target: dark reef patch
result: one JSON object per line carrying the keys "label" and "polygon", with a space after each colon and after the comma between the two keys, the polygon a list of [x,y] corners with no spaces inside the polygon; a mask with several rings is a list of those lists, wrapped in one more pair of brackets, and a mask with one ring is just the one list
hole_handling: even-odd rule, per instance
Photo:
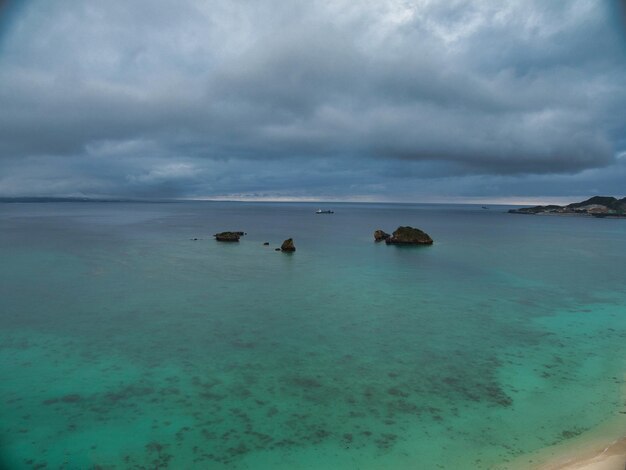
{"label": "dark reef patch", "polygon": [[129,385],[117,390],[110,392],[105,393],[103,398],[105,402],[112,404],[137,398],[145,397],[151,395],[155,393],[155,389],[151,387],[147,386],[139,385]]}
{"label": "dark reef patch", "polygon": [[573,429],[563,430],[561,434],[561,436],[565,439],[570,439],[575,437],[585,432],[585,429],[579,428],[575,428]]}
{"label": "dark reef patch", "polygon": [[70,394],[57,398],[50,399],[43,401],[44,406],[45,405],[50,405],[60,403],[68,403],[66,404],[76,403],[80,402],[82,399],[81,395],[77,394]]}
{"label": "dark reef patch", "polygon": [[379,435],[381,436],[374,440],[378,448],[384,450],[388,450],[392,448],[395,444],[398,438],[398,436],[394,434],[390,433],[386,433]]}
{"label": "dark reef patch", "polygon": [[291,379],[290,378],[289,382],[294,385],[301,388],[308,389],[312,389],[319,388],[323,385],[319,381],[319,380],[308,377],[295,377]]}
{"label": "dark reef patch", "polygon": [[387,390],[388,395],[403,397],[408,397],[410,394],[407,392],[396,387],[392,387]]}

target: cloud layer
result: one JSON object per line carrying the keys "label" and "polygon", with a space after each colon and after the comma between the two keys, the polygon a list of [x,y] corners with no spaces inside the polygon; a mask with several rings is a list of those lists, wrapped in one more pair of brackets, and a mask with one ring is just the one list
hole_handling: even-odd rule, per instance
{"label": "cloud layer", "polygon": [[[583,194],[585,185],[611,189],[614,174],[623,174],[626,145],[626,42],[619,4],[587,0],[555,2],[525,1],[342,1],[188,1],[82,2],[71,0],[49,3],[33,1],[0,9],[0,160],[0,194],[80,194],[158,197],[238,195],[296,197],[403,197],[416,199],[438,192],[440,196],[503,196],[513,188],[520,194],[550,194],[551,181],[564,194]],[[505,190],[488,190],[504,183]]]}

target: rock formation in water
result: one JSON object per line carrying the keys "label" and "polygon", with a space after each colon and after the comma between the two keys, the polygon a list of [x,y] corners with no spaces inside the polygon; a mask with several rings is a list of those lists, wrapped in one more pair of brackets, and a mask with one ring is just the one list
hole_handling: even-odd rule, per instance
{"label": "rock formation in water", "polygon": [[564,206],[552,205],[528,207],[529,208],[511,209],[508,213],[534,215],[538,214],[557,215],[583,215],[599,217],[626,217],[626,197],[619,199],[612,197],[596,196],[581,202],[574,203]]}
{"label": "rock formation in water", "polygon": [[221,232],[214,235],[214,236],[217,241],[226,242],[239,242],[239,240],[243,232],[232,232],[229,231],[225,232]]}
{"label": "rock formation in water", "polygon": [[378,242],[386,240],[390,238],[392,236],[391,235],[379,229],[374,232],[374,238],[376,242]]}
{"label": "rock formation in water", "polygon": [[426,233],[419,229],[408,226],[401,226],[393,232],[393,235],[385,240],[386,244],[401,245],[431,245],[433,242],[432,238]]}
{"label": "rock formation in water", "polygon": [[292,238],[289,238],[282,243],[281,247],[281,251],[286,252],[295,252],[296,250],[294,243]]}

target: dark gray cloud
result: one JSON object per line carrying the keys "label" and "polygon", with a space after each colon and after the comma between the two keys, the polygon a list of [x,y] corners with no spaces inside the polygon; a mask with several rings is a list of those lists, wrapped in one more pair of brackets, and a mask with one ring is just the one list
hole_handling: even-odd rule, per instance
{"label": "dark gray cloud", "polygon": [[512,196],[582,194],[581,187],[601,186],[601,177],[613,188],[614,175],[623,175],[623,153],[626,149],[626,37],[618,3],[581,0],[551,2],[529,1],[372,1],[188,1],[83,2],[69,0],[50,3],[31,1],[12,8],[0,7],[0,39],[0,193],[4,195],[31,194],[79,194],[141,196],[351,197],[392,198]]}

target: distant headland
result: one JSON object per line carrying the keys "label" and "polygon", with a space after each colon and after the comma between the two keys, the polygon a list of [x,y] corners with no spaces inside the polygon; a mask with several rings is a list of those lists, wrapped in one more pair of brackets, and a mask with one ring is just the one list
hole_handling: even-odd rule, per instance
{"label": "distant headland", "polygon": [[600,196],[594,196],[584,201],[563,206],[553,205],[538,206],[508,210],[509,213],[517,214],[538,215],[581,215],[599,217],[609,217],[626,218],[626,197],[619,199],[614,197]]}

